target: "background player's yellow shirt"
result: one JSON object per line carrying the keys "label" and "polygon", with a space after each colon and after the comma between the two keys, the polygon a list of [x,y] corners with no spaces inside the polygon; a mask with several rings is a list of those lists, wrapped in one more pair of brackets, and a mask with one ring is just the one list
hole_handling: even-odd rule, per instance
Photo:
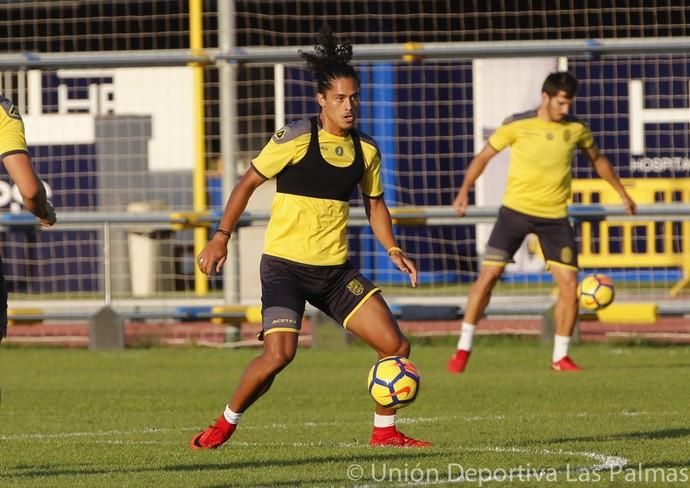
{"label": "background player's yellow shirt", "polygon": [[24,127],[19,112],[10,100],[0,96],[0,159],[8,154],[15,152],[28,152],[24,132]]}
{"label": "background player's yellow shirt", "polygon": [[567,203],[571,195],[572,164],[574,148],[578,147],[585,149],[590,148],[594,143],[590,130],[584,123],[572,117],[566,117],[562,122],[547,122],[538,117],[536,111],[532,111],[510,117],[490,137],[488,141],[491,147],[499,151],[510,145],[511,151],[507,185],[502,204],[517,211],[534,216],[548,218],[559,218],[567,216]]}
{"label": "background player's yellow shirt", "polygon": [[[272,204],[271,215],[265,235],[264,253],[296,262],[313,265],[337,265],[345,263],[348,257],[347,224],[349,216],[349,204],[345,201],[276,192]],[[299,163],[307,153],[311,137],[311,127],[309,119],[302,119],[286,126],[276,132],[252,163],[255,170],[264,177],[269,179],[278,175],[286,166]],[[381,159],[379,151],[373,139],[359,132],[364,162],[364,172],[359,185],[363,194],[372,197],[379,197],[384,193],[381,178]],[[354,142],[350,136],[342,137],[331,134],[319,127],[318,136],[321,155],[326,162],[337,167],[347,167],[354,162]]]}

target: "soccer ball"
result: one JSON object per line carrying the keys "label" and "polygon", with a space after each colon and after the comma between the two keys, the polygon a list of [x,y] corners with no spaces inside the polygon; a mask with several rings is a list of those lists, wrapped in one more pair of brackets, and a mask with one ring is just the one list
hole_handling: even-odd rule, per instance
{"label": "soccer ball", "polygon": [[420,377],[419,370],[409,359],[399,356],[390,356],[377,361],[370,370],[368,377],[368,390],[374,400],[382,406],[395,409],[404,407],[412,403],[415,399],[419,389]]}
{"label": "soccer ball", "polygon": [[580,283],[577,292],[579,303],[582,308],[593,311],[603,309],[612,303],[615,294],[612,280],[604,274],[597,273],[586,276]]}

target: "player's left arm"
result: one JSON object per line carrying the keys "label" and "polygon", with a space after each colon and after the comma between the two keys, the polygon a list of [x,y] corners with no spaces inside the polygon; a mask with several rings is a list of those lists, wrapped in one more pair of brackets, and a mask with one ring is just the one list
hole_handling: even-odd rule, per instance
{"label": "player's left arm", "polygon": [[590,147],[583,150],[589,159],[599,177],[608,182],[618,193],[629,215],[634,215],[636,212],[636,204],[628,194],[614,170],[610,162],[607,157],[603,155],[595,144]]}
{"label": "player's left arm", "polygon": [[391,260],[398,269],[408,274],[412,286],[417,287],[417,270],[414,261],[407,256],[404,252],[397,244],[393,231],[392,219],[388,208],[382,196],[374,198],[364,195],[363,199],[366,214],[373,232],[377,239],[386,249]]}

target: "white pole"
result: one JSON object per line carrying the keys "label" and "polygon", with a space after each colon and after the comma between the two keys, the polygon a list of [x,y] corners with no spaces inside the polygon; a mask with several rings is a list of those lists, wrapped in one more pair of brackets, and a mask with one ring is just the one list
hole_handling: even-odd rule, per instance
{"label": "white pole", "polygon": [[285,87],[284,78],[284,64],[280,63],[274,65],[274,94],[275,130],[282,128],[285,124],[285,100],[284,85]]}
{"label": "white pole", "polygon": [[[218,65],[220,85],[219,89],[220,123],[220,138],[222,170],[222,182],[223,202],[229,196],[237,181],[237,168],[236,159],[239,152],[237,141],[238,126],[237,121],[237,67],[236,63],[220,61]],[[224,284],[224,302],[230,304],[239,304],[240,297],[239,239],[235,231],[228,242],[228,259],[224,268],[223,280]],[[235,46],[235,1],[219,1],[218,6],[219,44],[221,51],[231,51]]]}

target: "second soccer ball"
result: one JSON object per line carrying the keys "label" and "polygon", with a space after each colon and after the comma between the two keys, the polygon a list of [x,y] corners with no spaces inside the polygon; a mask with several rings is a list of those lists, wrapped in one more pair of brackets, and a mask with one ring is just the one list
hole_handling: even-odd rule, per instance
{"label": "second soccer ball", "polygon": [[602,309],[606,307],[612,303],[615,295],[614,286],[610,277],[600,273],[588,275],[580,282],[577,293],[580,306],[585,309],[594,311]]}

